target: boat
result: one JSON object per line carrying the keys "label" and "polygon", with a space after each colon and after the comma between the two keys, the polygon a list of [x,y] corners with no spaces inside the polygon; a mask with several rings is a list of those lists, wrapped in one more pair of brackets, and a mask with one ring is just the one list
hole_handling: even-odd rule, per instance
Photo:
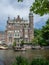
{"label": "boat", "polygon": [[41,49],[41,47],[39,46],[32,46],[32,49]]}
{"label": "boat", "polygon": [[9,47],[0,46],[0,50],[7,50],[8,48]]}
{"label": "boat", "polygon": [[5,44],[0,44],[0,50],[7,50],[8,48],[9,47]]}
{"label": "boat", "polygon": [[23,47],[16,47],[15,45],[14,50],[15,51],[25,51],[27,50]]}

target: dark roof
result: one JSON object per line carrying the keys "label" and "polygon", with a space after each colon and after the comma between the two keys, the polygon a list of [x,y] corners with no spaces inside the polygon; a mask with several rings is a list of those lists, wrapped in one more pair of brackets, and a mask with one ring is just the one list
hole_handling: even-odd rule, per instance
{"label": "dark roof", "polygon": [[28,14],[33,16],[33,13],[31,12]]}
{"label": "dark roof", "polygon": [[22,21],[22,20],[18,14],[16,21]]}

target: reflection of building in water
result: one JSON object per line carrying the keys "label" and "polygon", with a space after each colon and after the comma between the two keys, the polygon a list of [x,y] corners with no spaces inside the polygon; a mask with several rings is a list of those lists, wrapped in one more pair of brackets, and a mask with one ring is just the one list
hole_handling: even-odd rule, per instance
{"label": "reflection of building in water", "polygon": [[29,13],[29,21],[27,20],[22,19],[24,18],[20,18],[20,15],[19,17],[18,15],[16,19],[15,16],[13,20],[10,19],[10,17],[8,17],[6,29],[5,34],[5,40],[6,44],[12,44],[14,41],[14,39],[17,43],[21,43],[22,40],[24,40],[24,42],[32,42],[30,41],[34,38],[34,34],[33,23],[33,14],[31,13]]}

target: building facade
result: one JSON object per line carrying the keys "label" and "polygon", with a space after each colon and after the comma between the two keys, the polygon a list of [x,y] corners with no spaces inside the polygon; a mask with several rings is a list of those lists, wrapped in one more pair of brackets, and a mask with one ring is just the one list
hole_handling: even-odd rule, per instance
{"label": "building facade", "polygon": [[6,36],[5,31],[0,31],[0,44],[5,44],[6,41],[5,40]]}
{"label": "building facade", "polygon": [[34,34],[33,21],[33,14],[31,13],[29,13],[29,21],[27,20],[23,20],[23,18],[19,18],[21,17],[19,15],[18,17],[13,19],[12,21],[10,18],[11,17],[8,17],[6,29],[6,33],[5,31],[6,35],[6,39],[5,39],[7,44],[9,44],[7,45],[13,44],[14,41],[16,41],[16,43],[21,43],[22,40],[26,43],[32,42],[30,41],[34,38]]}

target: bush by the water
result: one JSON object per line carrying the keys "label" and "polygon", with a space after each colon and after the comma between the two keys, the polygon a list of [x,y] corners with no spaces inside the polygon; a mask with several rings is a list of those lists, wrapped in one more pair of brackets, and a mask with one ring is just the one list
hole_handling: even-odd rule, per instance
{"label": "bush by the water", "polygon": [[29,61],[25,58],[20,56],[17,56],[15,62],[14,61],[13,65],[29,65],[28,62]]}
{"label": "bush by the water", "polygon": [[[40,58],[34,59],[30,62],[25,58],[21,56],[17,56],[19,57],[16,57],[16,59],[14,63],[12,64],[15,65],[49,65],[49,60]],[[29,60],[30,60],[30,59],[29,58]]]}
{"label": "bush by the water", "polygon": [[41,59],[36,59],[32,60],[31,64],[29,65],[49,65],[49,61],[47,59],[43,59],[39,58]]}

